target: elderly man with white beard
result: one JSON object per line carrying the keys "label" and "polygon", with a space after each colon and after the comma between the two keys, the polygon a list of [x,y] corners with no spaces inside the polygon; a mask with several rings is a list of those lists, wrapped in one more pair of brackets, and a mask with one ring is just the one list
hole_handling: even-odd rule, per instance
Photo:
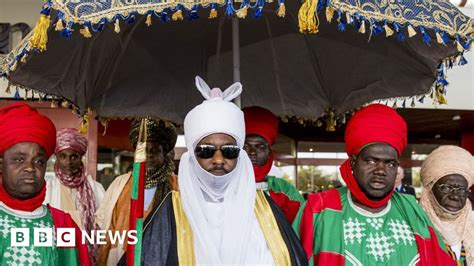
{"label": "elderly man with white beard", "polygon": [[[246,152],[242,150],[245,139],[245,126],[243,112],[230,101],[241,94],[242,88],[241,83],[235,83],[223,92],[217,88],[212,89],[200,78],[196,76],[196,85],[206,100],[188,113],[184,121],[184,134],[188,151],[182,155],[178,172],[179,191],[170,192],[162,204],[145,220],[141,261],[143,265],[153,264],[158,265],[232,264],[237,265],[248,264],[271,265],[307,265],[307,260],[297,237],[280,209],[265,193],[256,191],[255,179],[252,164]],[[126,253],[119,263],[125,265]]]}

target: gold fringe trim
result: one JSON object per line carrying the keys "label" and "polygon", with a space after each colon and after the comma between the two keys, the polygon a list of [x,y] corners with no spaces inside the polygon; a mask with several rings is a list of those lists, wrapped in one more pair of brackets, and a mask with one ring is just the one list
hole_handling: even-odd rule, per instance
{"label": "gold fringe trim", "polygon": [[330,111],[329,111],[327,120],[326,131],[331,132],[335,131],[336,130],[335,125],[336,127],[336,122],[334,118],[334,112]]}
{"label": "gold fringe trim", "polygon": [[415,100],[413,97],[411,104],[409,105],[413,108],[416,106],[415,101]]}
{"label": "gold fringe trim", "polygon": [[464,49],[459,41],[456,40],[456,45],[458,52],[463,52],[464,50]]}
{"label": "gold fringe trim", "polygon": [[114,26],[114,30],[116,33],[120,33],[120,26],[119,19],[116,19]]}
{"label": "gold fringe trim", "polygon": [[25,95],[24,93],[23,99],[26,101],[28,98],[28,92],[29,91],[25,90]]}
{"label": "gold fringe trim", "polygon": [[408,35],[410,38],[416,35],[417,33],[414,28],[410,25],[408,25],[407,27],[408,33]]}
{"label": "gold fringe trim", "polygon": [[384,28],[386,33],[386,37],[389,37],[393,35],[394,33],[394,31],[386,24],[385,23]]}
{"label": "gold fringe trim", "polygon": [[47,32],[50,24],[50,16],[47,16],[43,14],[41,14],[39,19],[34,29],[34,31],[29,43],[31,48],[36,49],[37,49],[41,52],[45,51],[48,40]]}
{"label": "gold fringe trim", "polygon": [[152,18],[151,14],[148,14],[146,18],[146,19],[145,23],[148,27],[152,25]]}
{"label": "gold fringe trim", "polygon": [[63,20],[61,19],[59,19],[56,23],[55,27],[55,31],[62,31],[64,28],[63,24]]}
{"label": "gold fringe trim", "polygon": [[277,13],[278,17],[285,17],[286,13],[286,7],[284,3],[280,3],[279,6]]}
{"label": "gold fringe trim", "polygon": [[247,18],[246,17],[248,13],[248,6],[245,6],[243,7],[236,12],[236,16],[241,19]]}
{"label": "gold fringe trim", "polygon": [[85,37],[86,38],[91,38],[92,36],[92,35],[88,27],[87,26],[83,26],[85,27],[79,31],[81,35]]}
{"label": "gold fringe trim", "polygon": [[173,13],[172,18],[173,21],[183,20],[182,10],[177,10],[177,11]]}
{"label": "gold fringe trim", "polygon": [[17,68],[18,64],[18,60],[15,60],[14,64],[10,67],[11,72],[12,71],[15,71]]}
{"label": "gold fringe trim", "polygon": [[316,13],[316,9],[318,4],[318,0],[306,0],[300,8],[298,13],[299,31],[302,33],[318,33],[319,21],[318,17]]}
{"label": "gold fringe trim", "polygon": [[447,100],[444,94],[442,93],[441,92],[442,87],[441,86],[437,86],[435,93],[436,95],[436,99],[438,103],[438,104],[442,105],[440,104],[447,104]]}
{"label": "gold fringe trim", "polygon": [[282,234],[279,228],[276,220],[269,204],[262,189],[257,191],[255,206],[254,211],[265,238],[267,244],[274,259],[275,265],[291,265],[291,261],[289,252],[285,242],[282,237]]}
{"label": "gold fringe trim", "polygon": [[172,202],[175,220],[176,222],[177,248],[178,258],[179,265],[196,265],[194,250],[194,246],[193,233],[191,227],[182,207],[180,200],[180,195],[178,191],[172,191]]}
{"label": "gold fringe trim", "polygon": [[11,84],[9,81],[8,84],[5,90],[5,93],[10,94],[11,92]]}
{"label": "gold fringe trim", "polygon": [[436,35],[437,42],[441,44],[444,44],[444,42],[440,34],[438,33],[440,32],[436,32],[435,36]]}
{"label": "gold fringe trim", "polygon": [[217,18],[218,12],[217,14],[217,10],[213,8],[213,9],[210,10],[210,13],[208,18],[211,19],[213,19]]}
{"label": "gold fringe trim", "polygon": [[89,119],[88,114],[85,114],[79,130],[79,133],[84,134],[86,134],[88,131],[88,127]]}
{"label": "gold fringe trim", "polygon": [[20,60],[22,63],[26,63],[27,55],[28,54],[24,53]]}
{"label": "gold fringe trim", "polygon": [[330,24],[334,16],[335,9],[332,7],[330,6],[326,8],[326,19]]}
{"label": "gold fringe trim", "polygon": [[365,24],[365,20],[362,20],[360,27],[358,32],[362,34],[365,34],[366,30]]}
{"label": "gold fringe trim", "polygon": [[57,102],[54,100],[52,100],[51,103],[51,108],[58,108]]}

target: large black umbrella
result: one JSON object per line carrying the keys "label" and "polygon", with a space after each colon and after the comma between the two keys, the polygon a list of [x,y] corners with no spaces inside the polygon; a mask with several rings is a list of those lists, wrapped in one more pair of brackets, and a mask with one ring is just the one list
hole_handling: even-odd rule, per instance
{"label": "large black umbrella", "polygon": [[[70,101],[83,113],[89,107],[103,117],[123,117],[152,115],[180,122],[187,111],[202,100],[194,85],[194,75],[200,75],[212,86],[226,87],[236,79],[243,84],[242,106],[259,105],[270,109],[278,114],[306,118],[318,118],[326,111],[340,118],[345,112],[377,99],[396,98],[403,99],[431,93],[437,101],[443,102],[446,68],[463,61],[462,53],[469,47],[474,22],[464,15],[447,1],[406,0],[402,1],[370,0],[363,1],[337,0],[327,2],[308,0],[300,10],[301,3],[295,0],[281,1],[274,5],[262,1],[235,3],[230,1],[202,5],[195,1],[190,4],[152,0],[147,1],[75,0],[48,0],[43,9],[40,24],[48,26],[46,51],[41,52],[41,26],[25,39],[21,46],[4,59],[4,73],[12,84]],[[299,31],[315,31],[315,27],[320,31],[316,34],[303,34]],[[247,19],[231,19],[226,15],[244,17],[247,12]],[[281,15],[285,6],[287,15],[280,17],[277,12]],[[218,18],[207,19],[210,13]],[[319,12],[313,13],[317,5]]]}

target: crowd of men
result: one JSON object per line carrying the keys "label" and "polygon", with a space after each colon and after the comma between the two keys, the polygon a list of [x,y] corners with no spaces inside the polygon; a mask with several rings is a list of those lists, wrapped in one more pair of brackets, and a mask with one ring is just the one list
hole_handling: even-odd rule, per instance
{"label": "crowd of men", "polygon": [[[393,108],[376,104],[359,109],[348,122],[345,134],[346,150],[349,158],[339,168],[346,186],[308,195],[306,201],[294,186],[283,179],[270,175],[274,154],[272,147],[278,134],[278,120],[272,112],[260,107],[239,108],[231,101],[242,93],[242,85],[236,82],[224,91],[217,88],[212,89],[198,76],[195,84],[205,100],[188,112],[183,123],[187,151],[181,157],[177,176],[172,156],[177,137],[176,128],[168,121],[150,118],[146,120],[146,167],[144,185],[144,214],[143,237],[140,249],[142,265],[474,265],[474,237],[472,207],[467,195],[474,179],[474,159],[468,151],[456,146],[441,146],[432,152],[424,162],[421,171],[423,190],[419,203],[401,183],[400,157],[407,144],[407,124]],[[105,245],[82,243],[82,231],[101,230],[124,231],[129,230],[132,187],[132,172],[118,176],[106,191],[85,172],[82,159],[87,149],[87,139],[74,129],[69,128],[57,130],[51,120],[24,103],[15,103],[0,109],[0,155],[2,159],[0,197],[0,265],[126,265],[127,244],[114,242],[108,237]],[[33,234],[35,228],[72,228],[76,233],[75,245],[68,247],[35,245],[32,237],[26,245],[12,245],[14,228],[26,228]],[[141,119],[132,123],[129,140],[134,147],[138,144]],[[55,177],[45,179],[46,163],[53,153],[57,157],[54,167]]]}

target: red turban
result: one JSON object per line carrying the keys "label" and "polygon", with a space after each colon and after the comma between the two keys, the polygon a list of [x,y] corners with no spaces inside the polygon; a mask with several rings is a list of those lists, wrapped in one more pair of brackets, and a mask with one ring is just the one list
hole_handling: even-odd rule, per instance
{"label": "red turban", "polygon": [[67,149],[71,149],[77,152],[81,155],[86,154],[88,142],[86,137],[79,133],[77,129],[73,128],[63,128],[58,131],[56,135],[57,137],[57,145],[55,150],[55,154],[56,154],[63,150]]}
{"label": "red turban", "polygon": [[0,155],[1,155],[12,146],[21,142],[32,142],[36,143],[42,147],[48,157],[52,155],[56,144],[56,128],[49,118],[38,113],[37,110],[21,102],[8,105],[0,109]]}
{"label": "red turban", "polygon": [[[400,156],[407,144],[407,125],[403,118],[393,109],[384,105],[378,104],[374,104],[363,108],[356,112],[347,125],[345,133],[345,141],[347,154],[350,156],[358,154],[362,148],[371,143],[386,143],[393,147]],[[384,206],[392,196],[393,190],[383,199],[379,201],[372,201],[362,192],[355,178],[352,173],[352,169],[349,158],[340,167],[341,174],[349,189],[354,197],[363,204],[372,208],[376,208]]]}
{"label": "red turban", "polygon": [[[274,144],[276,141],[278,130],[278,121],[275,115],[270,111],[266,109],[261,107],[254,106],[242,109],[244,116],[245,121],[246,135],[259,135],[267,141],[270,146]],[[261,182],[265,180],[267,176],[270,171],[273,164],[273,152],[271,152],[265,164],[261,166],[253,165],[255,176],[256,182]]]}
{"label": "red turban", "polygon": [[276,141],[278,130],[278,121],[275,115],[270,111],[264,108],[255,106],[251,107],[247,107],[242,109],[244,113],[245,125],[246,131],[246,135],[258,135],[264,138],[269,144],[269,145],[273,145]]}
{"label": "red turban", "polygon": [[380,142],[388,144],[397,150],[399,157],[407,144],[407,125],[403,118],[393,109],[384,105],[378,104],[372,104],[357,111],[346,126],[345,137],[346,151],[349,156],[358,154],[362,147],[368,144],[373,143]]}

